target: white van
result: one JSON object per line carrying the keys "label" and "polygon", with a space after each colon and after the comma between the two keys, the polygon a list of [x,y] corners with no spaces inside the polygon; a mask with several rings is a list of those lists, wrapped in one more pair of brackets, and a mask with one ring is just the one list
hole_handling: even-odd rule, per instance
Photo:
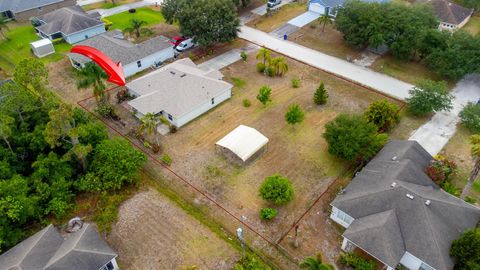
{"label": "white van", "polygon": [[182,52],[195,46],[195,43],[194,43],[192,38],[190,38],[183,41],[175,48],[178,52]]}

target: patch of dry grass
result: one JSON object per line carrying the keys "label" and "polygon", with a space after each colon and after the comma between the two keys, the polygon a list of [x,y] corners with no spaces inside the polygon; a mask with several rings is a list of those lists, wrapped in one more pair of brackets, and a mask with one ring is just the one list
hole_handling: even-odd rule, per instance
{"label": "patch of dry grass", "polygon": [[247,25],[258,29],[265,32],[270,32],[274,30],[288,22],[289,20],[294,18],[303,13],[307,11],[306,5],[301,3],[293,3],[282,6],[274,11],[272,11],[272,15],[267,16],[267,15],[262,16],[255,19],[247,23]]}

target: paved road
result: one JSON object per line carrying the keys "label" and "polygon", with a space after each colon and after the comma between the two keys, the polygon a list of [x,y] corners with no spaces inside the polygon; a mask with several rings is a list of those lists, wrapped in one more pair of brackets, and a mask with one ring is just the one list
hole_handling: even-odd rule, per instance
{"label": "paved road", "polygon": [[198,65],[198,67],[205,71],[215,70],[219,70],[236,62],[240,60],[241,59],[240,54],[243,51],[247,53],[249,53],[258,50],[259,46],[249,43],[248,45],[242,48],[236,49],[231,50],[227,52]]}
{"label": "paved road", "polygon": [[344,78],[371,88],[390,96],[403,100],[408,97],[408,90],[414,86],[412,85],[391,77],[354,64],[346,61],[308,48],[289,41],[281,40],[267,33],[242,25],[239,37],[256,44],[270,49],[315,67],[337,75]]}
{"label": "paved road", "polygon": [[143,0],[143,1],[122,5],[113,8],[107,9],[97,9],[89,11],[88,13],[94,12],[98,12],[101,16],[102,18],[123,12],[130,10],[128,9],[137,8],[158,4],[159,5],[161,4],[163,0]]}
{"label": "paved road", "polygon": [[458,115],[464,105],[471,101],[476,102],[480,97],[480,75],[469,75],[460,81],[459,81],[453,90],[453,95],[455,96],[454,103],[454,108],[449,112],[440,112],[434,115],[431,120],[415,131],[409,139],[418,141],[431,155],[435,155],[439,153],[456,131],[456,127],[460,119],[459,119]]}

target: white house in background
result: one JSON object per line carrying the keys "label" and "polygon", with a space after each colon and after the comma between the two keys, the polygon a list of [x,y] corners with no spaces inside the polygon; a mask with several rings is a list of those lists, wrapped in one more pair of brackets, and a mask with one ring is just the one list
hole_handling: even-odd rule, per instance
{"label": "white house in background", "polygon": [[45,14],[31,19],[37,33],[40,37],[47,38],[51,40],[62,38],[69,44],[73,44],[95,36],[105,32],[105,23],[100,18],[100,13],[96,12],[88,14],[79,6],[73,6],[71,7],[64,7]]}
{"label": "white house in background", "polygon": [[[309,0],[308,3],[308,10],[317,13],[324,15],[322,14],[327,14],[332,17],[336,17],[337,13],[337,9],[343,5],[346,1],[347,0]],[[389,1],[387,0],[360,0],[363,2],[373,2],[384,3]]]}
{"label": "white house in background", "polygon": [[358,248],[364,251],[385,265],[388,270],[394,270],[399,264],[411,270],[444,270],[453,269],[454,262],[449,253],[452,241],[458,238],[463,231],[474,228],[480,219],[480,209],[462,200],[447,193],[437,186],[426,174],[424,169],[434,158],[415,141],[390,141],[354,178],[348,186],[340,192],[331,204],[332,208],[330,218],[345,228],[343,235],[342,249],[348,251]]}
{"label": "white house in background", "polygon": [[269,141],[269,139],[255,129],[244,125],[240,125],[216,143],[217,150],[228,158],[233,162],[240,165],[244,165],[254,160],[265,152]]}
{"label": "white house in background", "polygon": [[39,270],[113,270],[119,269],[116,260],[117,255],[100,236],[92,226],[85,223],[78,231],[62,236],[54,226],[50,225],[15,246],[1,255],[0,256],[0,269],[6,269]]}
{"label": "white house in background", "polygon": [[460,5],[450,1],[446,0],[421,0],[420,3],[426,3],[430,4],[433,8],[435,14],[439,21],[439,30],[443,30],[454,31],[461,28],[468,22],[472,15],[475,9],[466,8]]}
{"label": "white house in background", "polygon": [[162,116],[175,126],[180,127],[218,105],[231,97],[231,93],[232,85],[221,80],[223,76],[220,72],[215,70],[206,72],[198,68],[189,58],[185,58],[165,66],[155,71],[133,81],[126,85],[130,93],[136,97],[136,98],[128,102],[136,116],[140,118],[149,113]]}
{"label": "white house in background", "polygon": [[[102,52],[116,63],[121,61],[125,77],[131,76],[141,71],[154,66],[159,66],[165,61],[174,57],[174,52],[173,45],[169,43],[167,38],[162,36],[158,36],[138,44],[135,44],[125,39],[121,31],[119,30],[113,30],[78,43],[77,45],[83,45],[95,48]],[[69,57],[73,66],[76,68],[82,68],[86,63],[92,60],[80,54],[73,53],[69,53]]]}
{"label": "white house in background", "polygon": [[33,54],[39,58],[55,53],[55,50],[53,44],[49,39],[46,38],[41,40],[35,41],[31,43],[30,44]]}

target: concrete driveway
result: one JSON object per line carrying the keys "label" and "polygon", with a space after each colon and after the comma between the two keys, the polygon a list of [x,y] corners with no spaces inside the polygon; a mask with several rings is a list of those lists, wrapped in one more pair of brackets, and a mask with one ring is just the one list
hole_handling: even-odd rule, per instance
{"label": "concrete driveway", "polygon": [[242,48],[236,49],[231,50],[227,52],[213,58],[205,62],[198,65],[199,68],[205,71],[219,70],[236,62],[241,59],[240,54],[242,51],[248,53],[258,50],[259,46],[249,43],[248,45]]}
{"label": "concrete driveway", "polygon": [[[264,15],[267,13],[267,6],[266,4],[252,10],[251,12],[257,15],[263,16]],[[288,4],[294,0],[282,0],[282,3],[278,5],[271,9],[276,9],[284,5]]]}
{"label": "concrete driveway", "polygon": [[448,112],[439,112],[434,115],[431,120],[412,133],[410,140],[415,140],[421,144],[431,155],[435,155],[439,153],[456,131],[456,127],[460,120],[458,116],[459,113],[468,102],[476,102],[480,97],[480,75],[469,75],[457,83],[452,93],[455,97],[452,111]]}
{"label": "concrete driveway", "polygon": [[103,17],[101,18],[106,17],[123,12],[127,11],[130,9],[135,8],[139,8],[141,7],[155,5],[155,4],[159,5],[164,1],[162,0],[143,0],[143,1],[117,6],[113,8],[107,9],[97,9],[89,11],[88,13],[97,12]]}
{"label": "concrete driveway", "polygon": [[297,27],[302,27],[319,18],[322,15],[319,13],[314,12],[310,11],[308,11],[288,21],[288,24],[293,25]]}
{"label": "concrete driveway", "polygon": [[391,77],[354,64],[346,61],[294,43],[289,41],[284,41],[266,33],[246,26],[242,26],[238,37],[280,53],[307,64],[346,79],[376,90],[390,96],[403,100],[409,96],[408,91],[414,86],[412,85]]}

